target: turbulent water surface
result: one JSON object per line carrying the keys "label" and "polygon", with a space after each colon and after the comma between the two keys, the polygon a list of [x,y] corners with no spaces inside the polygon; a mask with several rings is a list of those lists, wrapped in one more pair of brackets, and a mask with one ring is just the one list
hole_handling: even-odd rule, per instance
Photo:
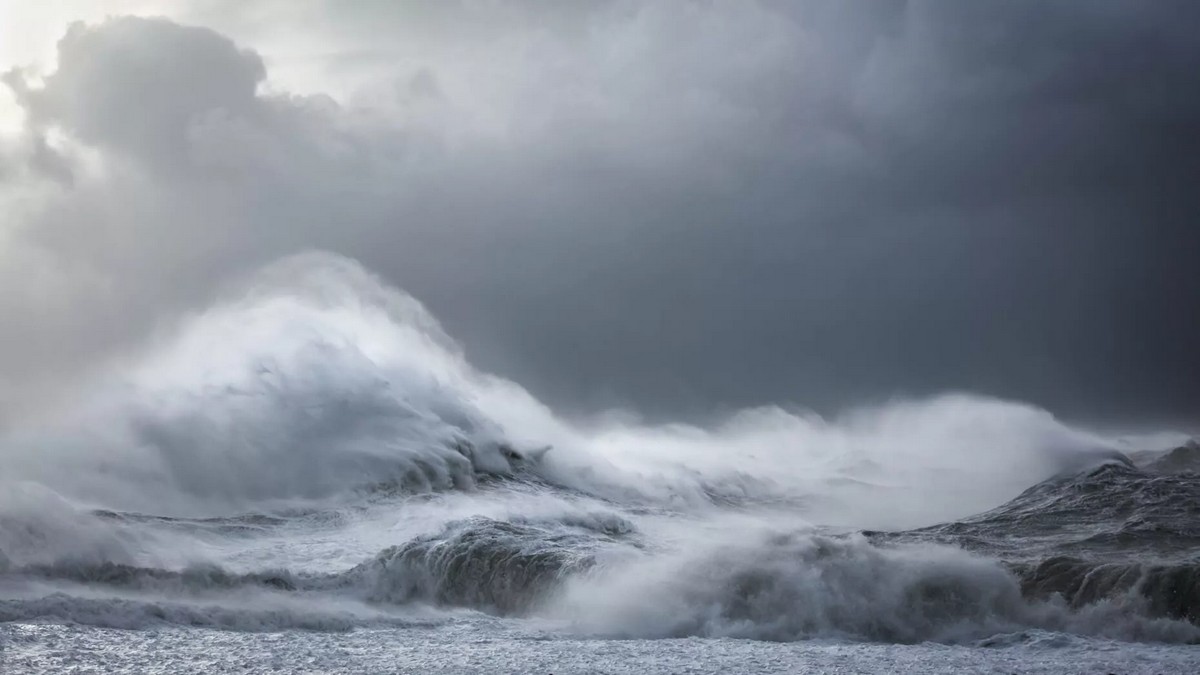
{"label": "turbulent water surface", "polygon": [[513,383],[475,370],[419,304],[342,259],[313,255],[283,261],[124,362],[89,377],[76,398],[0,437],[0,659],[4,672],[65,670],[444,672],[770,672],[817,671],[1188,672],[1200,667],[1200,446],[1146,449],[1068,425],[1031,406],[965,395],[879,404],[829,419],[777,406],[743,411],[714,426],[649,425],[623,414],[568,421]]}

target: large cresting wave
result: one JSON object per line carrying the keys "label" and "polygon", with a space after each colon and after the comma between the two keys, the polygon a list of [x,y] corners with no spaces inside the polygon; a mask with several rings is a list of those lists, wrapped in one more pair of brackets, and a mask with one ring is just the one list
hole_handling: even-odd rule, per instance
{"label": "large cresting wave", "polygon": [[414,607],[478,611],[505,617],[537,617],[572,630],[635,636],[722,635],[782,640],[822,637],[899,641],[976,639],[1030,627],[1135,639],[1195,640],[1194,625],[1115,596],[1098,596],[1086,605],[1026,591],[1018,567],[938,541],[882,541],[856,533],[861,530],[894,532],[952,522],[996,508],[1035,484],[1124,459],[1111,438],[1067,425],[1033,406],[965,394],[884,402],[828,418],[788,405],[748,409],[705,425],[641,423],[630,411],[567,419],[517,384],[477,369],[422,305],[344,258],[315,252],[275,263],[77,387],[70,404],[0,435],[0,620],[51,618],[131,628],[163,621],[235,629],[341,629],[376,621],[417,621]]}

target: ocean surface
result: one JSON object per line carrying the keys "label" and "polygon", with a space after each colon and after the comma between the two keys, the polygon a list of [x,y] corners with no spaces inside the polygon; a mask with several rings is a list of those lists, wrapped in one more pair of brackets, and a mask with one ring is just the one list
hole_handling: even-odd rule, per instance
{"label": "ocean surface", "polygon": [[269,266],[117,362],[81,376],[77,387],[0,434],[0,672],[742,673],[799,672],[1200,673],[1200,446],[1180,435],[1122,436],[1072,426],[1031,405],[965,394],[876,402],[829,419],[786,405],[739,411],[709,425],[647,423],[627,412],[568,419],[515,383],[477,370],[420,304],[345,259],[310,253]]}

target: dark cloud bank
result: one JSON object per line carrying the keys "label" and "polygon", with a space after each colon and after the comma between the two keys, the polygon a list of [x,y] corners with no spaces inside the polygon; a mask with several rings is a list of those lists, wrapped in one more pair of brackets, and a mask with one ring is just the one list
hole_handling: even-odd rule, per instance
{"label": "dark cloud bank", "polygon": [[[222,281],[281,255],[315,247],[347,254],[424,301],[481,366],[513,377],[567,410],[629,405],[652,415],[690,415],[749,404],[790,400],[822,411],[897,394],[964,389],[1033,401],[1064,415],[1093,420],[1200,422],[1200,200],[1195,186],[1200,173],[1200,4],[1192,2],[584,3],[549,13],[535,2],[476,9],[446,2],[409,16],[397,8],[329,15],[332,26],[373,46],[360,57],[379,63],[371,106],[277,92],[259,53],[212,30],[127,17],[70,29],[60,43],[58,69],[32,84],[20,70],[5,77],[27,111],[28,130],[0,147],[0,196],[10,216],[0,266],[5,321],[0,362],[6,404],[140,338],[172,313],[201,303]],[[408,33],[437,46],[424,61],[404,52]]]}

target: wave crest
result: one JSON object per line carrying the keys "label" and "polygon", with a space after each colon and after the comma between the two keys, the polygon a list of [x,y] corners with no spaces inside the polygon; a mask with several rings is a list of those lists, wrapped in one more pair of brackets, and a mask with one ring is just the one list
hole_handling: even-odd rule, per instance
{"label": "wave crest", "polygon": [[930,545],[876,547],[860,536],[834,537],[810,534],[773,535],[750,544],[719,546],[689,555],[651,558],[586,575],[571,584],[559,608],[586,629],[603,634],[633,637],[719,636],[784,641],[824,638],[910,643],[929,641],[960,643],[1032,628],[1058,630],[1110,638],[1192,642],[1200,640],[1200,626],[1151,614],[1145,606],[1126,597],[1104,596],[1074,608],[1057,601],[1032,599],[1024,594],[1018,577],[997,561],[973,556],[959,549]]}
{"label": "wave crest", "polygon": [[598,538],[573,531],[544,529],[533,525],[477,518],[450,525],[444,532],[388,549],[347,574],[348,582],[365,589],[368,600],[396,604],[419,602],[466,607],[502,614],[525,614],[535,607],[570,574],[591,566]]}

